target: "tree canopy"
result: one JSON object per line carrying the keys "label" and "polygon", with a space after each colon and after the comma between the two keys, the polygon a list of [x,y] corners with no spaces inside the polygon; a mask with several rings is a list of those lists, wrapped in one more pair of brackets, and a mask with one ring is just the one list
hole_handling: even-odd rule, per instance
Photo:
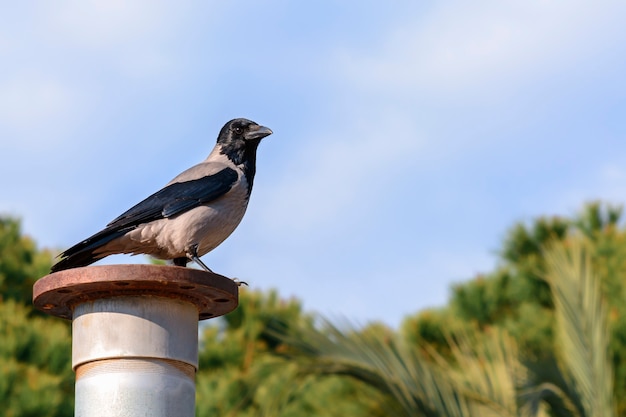
{"label": "tree canopy", "polygon": [[[418,312],[406,318],[398,330],[373,322],[364,327],[329,321],[304,311],[298,299],[282,299],[277,291],[261,292],[242,288],[239,307],[232,314],[201,324],[200,368],[197,374],[197,415],[258,416],[383,416],[387,415],[458,416],[626,416],[626,308],[625,304],[626,230],[620,225],[621,209],[593,202],[572,218],[544,217],[512,226],[504,239],[496,268],[453,286],[448,305]],[[71,342],[68,322],[37,313],[31,308],[32,284],[48,272],[52,261],[51,251],[39,249],[32,238],[23,235],[18,219],[0,216],[0,399],[6,416],[73,416],[74,375],[70,368]]]}

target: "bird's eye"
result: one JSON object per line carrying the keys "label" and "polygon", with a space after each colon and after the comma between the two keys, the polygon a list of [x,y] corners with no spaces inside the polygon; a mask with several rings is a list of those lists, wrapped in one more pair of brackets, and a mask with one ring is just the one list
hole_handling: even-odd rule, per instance
{"label": "bird's eye", "polygon": [[234,129],[234,133],[238,135],[241,135],[243,132],[243,128],[241,127],[235,127]]}

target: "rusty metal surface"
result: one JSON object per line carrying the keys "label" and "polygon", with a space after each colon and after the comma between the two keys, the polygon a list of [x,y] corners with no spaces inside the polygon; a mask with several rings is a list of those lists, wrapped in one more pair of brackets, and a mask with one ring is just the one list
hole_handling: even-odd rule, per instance
{"label": "rusty metal surface", "polygon": [[238,304],[238,285],[229,278],[197,269],[173,266],[151,265],[104,265],[77,268],[56,272],[39,279],[33,287],[33,303],[36,308],[48,314],[71,320],[73,307],[80,303],[97,299],[120,296],[137,295],[154,296],[179,299],[190,302],[197,306],[200,320],[221,316],[235,309]]}

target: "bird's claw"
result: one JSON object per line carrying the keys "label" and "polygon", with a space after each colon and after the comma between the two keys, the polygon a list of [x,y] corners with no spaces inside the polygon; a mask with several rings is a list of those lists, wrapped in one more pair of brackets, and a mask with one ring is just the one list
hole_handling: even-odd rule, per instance
{"label": "bird's claw", "polygon": [[232,278],[232,281],[236,283],[238,287],[243,286],[241,285],[249,286],[247,282],[239,280],[238,278]]}

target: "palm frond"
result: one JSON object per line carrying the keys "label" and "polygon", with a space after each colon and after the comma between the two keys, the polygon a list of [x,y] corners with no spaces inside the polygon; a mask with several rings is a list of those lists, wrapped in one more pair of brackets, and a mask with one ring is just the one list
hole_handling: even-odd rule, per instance
{"label": "palm frond", "polygon": [[322,330],[313,328],[303,331],[287,342],[310,359],[304,371],[325,374],[344,375],[366,383],[386,395],[390,400],[389,405],[395,415],[435,417],[447,416],[454,417],[463,417],[471,415],[469,405],[459,390],[434,364],[427,361],[415,350],[399,342],[391,336],[377,333],[340,329],[325,320]]}
{"label": "palm frond", "polygon": [[601,296],[599,278],[594,274],[589,243],[580,239],[573,239],[565,243],[552,244],[545,253],[547,268],[545,279],[551,287],[555,307],[557,348],[563,365],[570,377],[573,390],[578,394],[586,417],[616,415],[613,393],[613,372],[609,352],[609,335],[606,305]]}
{"label": "palm frond", "polygon": [[518,394],[520,401],[520,414],[524,416],[548,416],[546,409],[550,409],[552,416],[580,417],[578,410],[566,393],[558,386],[549,382],[543,382],[532,386],[519,390]]}
{"label": "palm frond", "polygon": [[516,388],[520,380],[525,378],[525,369],[519,360],[517,345],[514,339],[503,331],[493,328],[486,334],[481,335],[475,330],[458,330],[447,338],[453,358],[452,362],[442,358],[434,352],[430,352],[442,369],[452,380],[456,386],[470,402],[474,415],[518,416],[518,408]]}

